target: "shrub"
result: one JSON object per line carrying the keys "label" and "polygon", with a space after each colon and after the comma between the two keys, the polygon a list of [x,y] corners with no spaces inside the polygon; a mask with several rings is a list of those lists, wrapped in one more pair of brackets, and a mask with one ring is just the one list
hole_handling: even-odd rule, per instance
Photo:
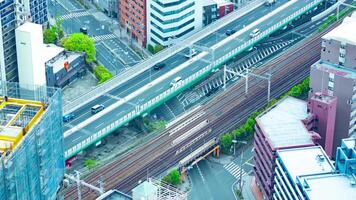
{"label": "shrub", "polygon": [[94,75],[97,77],[99,84],[104,82],[110,79],[111,77],[112,79],[112,75],[104,66],[100,65],[99,65],[94,68]]}
{"label": "shrub", "polygon": [[178,170],[177,169],[173,169],[172,171],[165,176],[164,176],[162,180],[167,183],[177,186],[180,182],[180,175]]}

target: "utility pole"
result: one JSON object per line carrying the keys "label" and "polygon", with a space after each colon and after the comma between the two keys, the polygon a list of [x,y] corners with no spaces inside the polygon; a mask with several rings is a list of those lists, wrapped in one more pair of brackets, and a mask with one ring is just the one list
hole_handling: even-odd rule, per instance
{"label": "utility pole", "polygon": [[80,172],[76,171],[75,172],[75,176],[66,174],[64,176],[65,178],[70,180],[71,181],[75,182],[77,186],[77,190],[78,200],[80,200],[82,199],[81,194],[81,187],[84,186],[96,191],[101,195],[102,194],[104,194],[104,190],[103,183],[100,179],[98,182],[99,182],[99,188],[90,184],[87,183],[82,180],[80,180]]}

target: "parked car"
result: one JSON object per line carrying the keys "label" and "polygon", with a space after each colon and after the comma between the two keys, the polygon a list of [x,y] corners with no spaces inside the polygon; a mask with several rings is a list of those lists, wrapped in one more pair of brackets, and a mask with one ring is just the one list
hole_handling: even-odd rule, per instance
{"label": "parked car", "polygon": [[253,38],[258,36],[261,32],[257,27],[256,29],[255,29],[250,33],[250,37]]}
{"label": "parked car", "polygon": [[70,113],[63,116],[63,122],[68,122],[74,119],[75,117],[76,116],[72,113]]}
{"label": "parked car", "polygon": [[85,27],[81,27],[80,30],[80,32],[86,35],[88,34],[88,29]]}
{"label": "parked car", "polygon": [[194,49],[190,49],[189,52],[190,53],[185,54],[185,57],[189,59],[196,55],[197,53],[198,52]]}
{"label": "parked car", "polygon": [[94,106],[91,108],[91,113],[94,114],[95,114],[101,111],[105,108],[105,106],[101,104],[98,104]]}
{"label": "parked car", "polygon": [[235,31],[237,30],[227,30],[226,33],[227,36],[229,36],[237,32]]}
{"label": "parked car", "polygon": [[276,0],[265,0],[265,5],[268,6],[272,5],[277,2],[276,1]]}
{"label": "parked car", "polygon": [[155,70],[159,70],[163,68],[164,66],[165,68],[165,63],[158,63],[154,65],[153,68]]}

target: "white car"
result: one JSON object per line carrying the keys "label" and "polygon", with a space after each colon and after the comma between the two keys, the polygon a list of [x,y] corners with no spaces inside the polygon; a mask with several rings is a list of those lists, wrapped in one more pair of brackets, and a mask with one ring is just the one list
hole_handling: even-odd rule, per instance
{"label": "white car", "polygon": [[175,78],[174,78],[170,84],[171,87],[173,87],[178,83],[182,81],[182,78],[181,77],[177,77]]}
{"label": "white car", "polygon": [[250,33],[250,37],[253,38],[258,36],[261,32],[257,27],[256,29],[255,29]]}
{"label": "white car", "polygon": [[194,49],[190,49],[189,52],[190,53],[185,54],[185,57],[189,59],[196,55],[197,53],[198,52]]}

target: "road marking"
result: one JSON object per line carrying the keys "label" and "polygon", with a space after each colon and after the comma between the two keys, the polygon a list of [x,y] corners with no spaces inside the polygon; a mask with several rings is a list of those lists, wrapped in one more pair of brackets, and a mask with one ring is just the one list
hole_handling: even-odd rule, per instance
{"label": "road marking", "polygon": [[226,165],[224,165],[224,168],[233,176],[237,179],[241,178],[240,177],[240,176],[244,176],[246,174],[243,169],[241,169],[238,165],[233,162],[230,163]]}
{"label": "road marking", "polygon": [[104,122],[101,123],[96,126],[95,125],[95,129],[96,129],[101,126]]}

